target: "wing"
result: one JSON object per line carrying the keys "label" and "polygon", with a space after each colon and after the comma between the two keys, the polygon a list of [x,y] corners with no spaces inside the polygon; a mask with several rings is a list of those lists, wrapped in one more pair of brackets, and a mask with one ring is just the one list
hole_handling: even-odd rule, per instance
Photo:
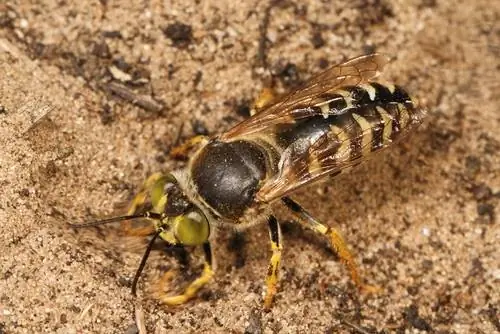
{"label": "wing", "polygon": [[334,116],[324,122],[329,122],[329,129],[316,139],[304,138],[295,141],[284,150],[279,161],[277,174],[265,182],[260,189],[257,195],[259,201],[269,202],[308,184],[318,181],[328,175],[334,176],[361,163],[374,153],[383,150],[400,140],[422,123],[426,111],[413,104],[412,99],[408,96],[405,102],[393,102],[367,105],[358,107],[338,116]]}
{"label": "wing", "polygon": [[[351,59],[343,63],[336,65],[313,77],[301,87],[283,97],[265,108],[252,117],[240,123],[222,135],[221,140],[229,140],[264,131],[272,131],[273,126],[293,123],[297,120],[309,117],[316,115],[317,108],[311,108],[318,104],[325,102],[325,97],[332,93],[341,86],[354,86],[374,78],[379,75],[385,66],[390,60],[387,56],[377,53],[362,56]],[[331,111],[341,113],[345,111],[344,110]]]}

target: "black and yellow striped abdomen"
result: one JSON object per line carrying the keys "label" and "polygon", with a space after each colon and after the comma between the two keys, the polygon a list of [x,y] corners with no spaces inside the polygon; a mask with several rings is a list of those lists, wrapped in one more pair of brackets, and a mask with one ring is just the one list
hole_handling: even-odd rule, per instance
{"label": "black and yellow striped abdomen", "polygon": [[324,96],[325,102],[309,107],[315,109],[314,116],[296,121],[293,125],[288,125],[276,133],[277,144],[284,150],[296,141],[308,138],[312,142],[330,132],[329,140],[344,142],[348,141],[352,148],[351,153],[354,157],[360,154],[360,148],[365,153],[378,150],[396,140],[402,135],[415,126],[420,124],[423,116],[423,112],[403,89],[397,86],[386,86],[374,82],[359,86],[347,86],[328,96]]}
{"label": "black and yellow striped abdomen", "polygon": [[323,101],[310,106],[312,116],[295,120],[292,124],[279,126],[273,135],[280,157],[276,167],[276,175],[269,180],[258,193],[259,199],[263,201],[271,200],[283,192],[288,192],[325,175],[337,174],[358,164],[375,152],[382,150],[402,138],[422,123],[425,113],[400,86],[386,86],[373,82],[355,86],[345,86],[332,93],[321,97]]}

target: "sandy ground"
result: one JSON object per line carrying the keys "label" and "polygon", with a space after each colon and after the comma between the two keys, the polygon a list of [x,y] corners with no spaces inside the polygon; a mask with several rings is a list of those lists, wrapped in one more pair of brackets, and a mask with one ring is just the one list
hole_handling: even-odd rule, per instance
{"label": "sandy ground", "polygon": [[[500,254],[499,249],[500,155],[499,71],[500,67],[500,2],[481,1],[307,1],[256,2],[204,1],[90,1],[5,1],[0,6],[0,333],[136,333],[142,322],[148,333],[492,333],[500,331]],[[322,239],[289,223],[283,224],[285,245],[281,288],[271,312],[261,311],[262,284],[269,255],[266,227],[258,226],[239,236],[224,230],[216,242],[217,276],[196,299],[182,307],[167,309],[150,296],[156,280],[163,271],[180,267],[179,287],[200,270],[200,252],[155,251],[140,287],[139,305],[143,306],[143,320],[137,320],[130,284],[144,246],[143,240],[129,240],[114,228],[73,232],[66,224],[119,213],[148,174],[183,165],[169,158],[167,153],[180,135],[181,141],[199,132],[219,133],[243,118],[248,106],[272,75],[278,87],[288,89],[327,65],[374,50],[395,56],[383,78],[404,85],[429,107],[429,119],[409,141],[343,177],[299,193],[294,197],[328,224],[340,226],[356,255],[366,279],[384,288],[377,296],[358,296],[344,269]]]}

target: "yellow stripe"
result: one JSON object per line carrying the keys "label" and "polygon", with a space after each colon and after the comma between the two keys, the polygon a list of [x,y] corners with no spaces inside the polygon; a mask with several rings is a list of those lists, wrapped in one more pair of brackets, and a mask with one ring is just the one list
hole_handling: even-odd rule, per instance
{"label": "yellow stripe", "polygon": [[404,105],[400,103],[398,103],[399,119],[399,121],[401,129],[405,129],[408,124],[410,120],[410,116],[408,111]]}
{"label": "yellow stripe", "polygon": [[363,133],[362,140],[362,151],[363,155],[369,154],[371,151],[372,142],[373,138],[372,126],[369,121],[365,118],[355,113],[352,114],[352,115],[355,121],[359,124],[361,128]]}
{"label": "yellow stripe", "polygon": [[347,133],[341,128],[337,126],[333,125],[330,126],[331,131],[332,135],[333,133],[341,143],[341,145],[337,150],[335,154],[335,159],[339,161],[344,161],[348,159],[350,155],[350,150],[351,148],[350,143],[350,139]]}
{"label": "yellow stripe", "polygon": [[[322,115],[325,119],[329,117],[333,113],[329,105],[332,101],[335,101],[343,98],[346,104],[346,108],[344,109],[349,109],[352,105],[352,98],[349,96],[351,95],[343,96],[348,92],[344,91],[340,91],[343,92],[340,96],[334,96],[336,97],[330,99],[326,99],[314,105],[315,107],[319,107],[321,110]],[[338,113],[341,110],[337,110]],[[337,91],[334,92],[337,93]]]}
{"label": "yellow stripe", "polygon": [[330,128],[331,133],[337,137],[341,142],[344,142],[349,141],[349,137],[347,133],[342,128],[335,125],[331,125]]}
{"label": "yellow stripe", "polygon": [[314,171],[317,171],[321,169],[321,167],[322,167],[320,162],[316,156],[312,154],[309,155],[308,164],[308,170],[311,175],[313,175],[317,172]]}
{"label": "yellow stripe", "polygon": [[388,84],[384,86],[388,89],[391,94],[394,94],[396,88],[395,85],[392,84]]}
{"label": "yellow stripe", "polygon": [[341,90],[335,90],[335,93],[340,95],[343,97],[346,104],[346,108],[344,109],[351,109],[353,106],[353,99],[351,94],[352,93],[345,90]]}
{"label": "yellow stripe", "polygon": [[340,95],[344,97],[345,98],[351,98],[351,92],[345,90],[339,89],[334,91],[335,93]]}
{"label": "yellow stripe", "polygon": [[376,96],[376,89],[371,85],[367,83],[365,84],[360,84],[359,87],[363,88],[368,94],[371,101],[374,101]]}
{"label": "yellow stripe", "polygon": [[383,119],[383,127],[384,125],[383,134],[383,140],[382,144],[384,145],[390,142],[391,142],[392,126],[393,119],[392,117],[386,110],[379,106],[375,107]]}
{"label": "yellow stripe", "polygon": [[321,110],[322,116],[326,119],[328,118],[331,112],[330,111],[329,105],[329,101],[326,101],[325,103],[317,105]]}

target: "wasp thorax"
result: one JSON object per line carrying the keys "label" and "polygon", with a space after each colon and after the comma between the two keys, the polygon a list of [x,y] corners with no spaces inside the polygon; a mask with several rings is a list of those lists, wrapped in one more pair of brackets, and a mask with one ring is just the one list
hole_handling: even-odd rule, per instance
{"label": "wasp thorax", "polygon": [[253,202],[255,195],[259,188],[259,184],[266,174],[266,159],[262,150],[256,145],[249,141],[242,140],[226,143],[215,140],[206,145],[192,163],[191,176],[199,194],[208,205],[220,216],[232,219],[238,219]]}
{"label": "wasp thorax", "polygon": [[192,211],[185,214],[181,215],[174,218],[173,227],[173,231],[175,236],[179,243],[189,246],[193,246],[200,245],[207,241],[209,236],[210,231],[209,224],[205,216],[201,213],[197,211]]}

